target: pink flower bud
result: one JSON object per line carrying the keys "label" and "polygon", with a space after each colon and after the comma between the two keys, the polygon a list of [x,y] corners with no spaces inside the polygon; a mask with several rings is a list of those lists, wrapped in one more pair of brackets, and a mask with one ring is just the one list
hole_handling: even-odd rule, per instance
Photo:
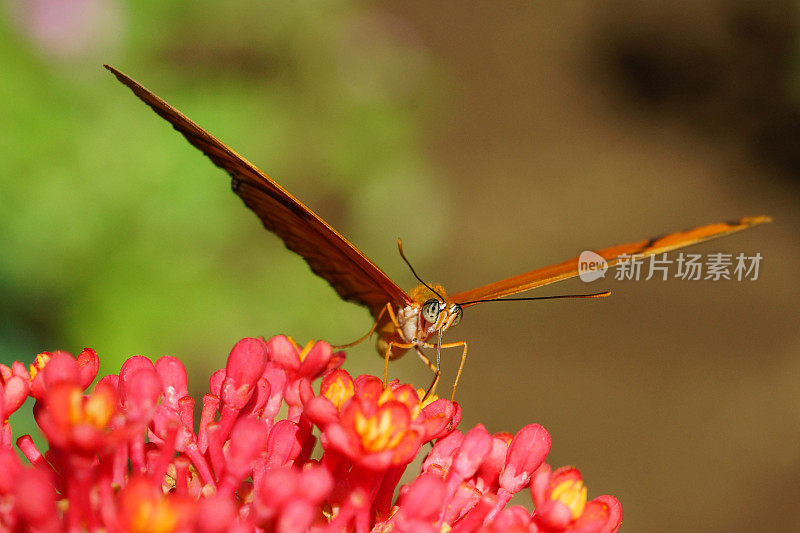
{"label": "pink flower bud", "polygon": [[275,424],[270,432],[267,447],[267,464],[272,467],[290,465],[300,451],[302,444],[302,437],[299,425],[289,420],[280,420]]}
{"label": "pink flower bud", "polygon": [[482,496],[472,483],[460,483],[444,511],[443,519],[445,523],[452,524],[458,519],[466,514],[478,503]]}
{"label": "pink flower bud", "polygon": [[128,417],[133,420],[148,420],[152,416],[152,411],[157,403],[162,390],[161,381],[152,364],[148,367],[143,365],[140,369],[128,372],[120,376],[119,395]]}
{"label": "pink flower bud", "polygon": [[500,472],[504,466],[509,443],[513,437],[507,433],[497,433],[492,438],[492,449],[481,465],[477,473],[476,483],[479,489],[483,491],[496,489]]}
{"label": "pink flower bud", "polygon": [[[17,446],[29,462],[35,466],[47,466],[47,463],[44,457],[38,449],[30,435],[24,435],[19,437],[16,442]],[[2,458],[0,458],[0,471],[8,472],[8,474],[13,480],[13,470],[9,469],[8,465],[3,464]],[[7,478],[0,478],[0,493],[2,493],[2,483]]]}
{"label": "pink flower bud", "polygon": [[515,494],[528,484],[534,471],[541,465],[549,452],[551,444],[551,437],[545,428],[538,424],[531,424],[522,428],[514,437],[511,442],[507,453],[506,464],[499,477],[500,486],[511,494]]}
{"label": "pink flower bud", "polygon": [[449,472],[453,459],[455,453],[463,442],[464,436],[460,431],[456,430],[437,441],[423,463],[423,472],[435,466],[445,473]]}
{"label": "pink flower bud", "polygon": [[269,419],[273,419],[277,416],[281,406],[286,385],[288,378],[285,370],[274,363],[268,362],[264,368],[263,377],[270,386],[270,396],[264,408],[263,416]]}
{"label": "pink flower bud", "polygon": [[169,356],[159,358],[155,365],[155,368],[161,379],[163,390],[162,396],[163,402],[177,408],[177,402],[182,398],[188,395],[188,378],[186,370],[183,364],[179,359]]}
{"label": "pink flower bud", "polygon": [[125,362],[124,362],[120,370],[119,375],[121,380],[125,379],[127,375],[141,369],[150,369],[155,370],[154,364],[146,357],[139,355],[128,358]]}
{"label": "pink flower bud", "polygon": [[199,505],[196,530],[200,533],[227,533],[231,524],[236,517],[236,508],[233,500],[230,496],[217,493],[199,500]]}
{"label": "pink flower bud", "polygon": [[0,421],[5,420],[21,406],[27,398],[30,389],[28,381],[18,376],[10,376],[4,384],[0,384],[0,392],[2,403],[0,406]]}
{"label": "pink flower bud", "polygon": [[226,376],[226,371],[224,368],[215,372],[210,376],[209,381],[209,387],[211,394],[218,397],[220,396],[222,384]]}
{"label": "pink flower bud", "polygon": [[298,390],[299,395],[300,403],[304,405],[309,401],[315,397],[312,383],[310,379],[301,379],[299,383]]}
{"label": "pink flower bud", "polygon": [[[140,371],[151,372],[157,379],[158,375],[155,371],[155,367],[151,361],[145,357],[141,356],[133,356],[124,362],[120,370],[118,390],[121,403],[123,406],[127,404],[129,400],[127,395],[132,394],[141,400],[138,380],[149,380],[152,378],[143,378],[144,374],[136,379],[135,382],[131,382],[132,376]],[[158,382],[159,388],[157,391],[156,400],[160,392],[160,378]],[[148,397],[152,395],[152,391],[148,391]]]}
{"label": "pink flower bud", "polygon": [[245,417],[238,420],[232,429],[230,437],[230,447],[227,454],[226,469],[237,477],[237,481],[244,479],[252,468],[253,461],[265,450],[268,436],[267,427],[262,420],[252,417]]}
{"label": "pink flower bud", "polygon": [[465,435],[461,445],[456,452],[453,460],[451,472],[456,475],[462,480],[472,477],[475,473],[492,448],[492,437],[482,424],[478,424]]}
{"label": "pink flower bud", "polygon": [[220,396],[222,403],[228,407],[237,410],[242,409],[246,405],[254,391],[256,382],[260,378],[266,364],[266,345],[263,339],[246,338],[239,341],[232,350],[228,358],[226,368],[226,375],[221,387]]}
{"label": "pink flower bud", "polygon": [[443,480],[436,476],[428,474],[422,474],[408,486],[408,488],[400,498],[399,503],[400,507],[404,509],[404,513],[406,517],[430,521],[434,520],[438,515],[442,505],[445,494],[445,484]]}
{"label": "pink flower bud", "polygon": [[479,530],[488,514],[496,507],[497,499],[494,494],[490,493],[483,495],[479,501],[465,514],[461,516],[452,529],[452,533],[470,533]]}
{"label": "pink flower bud", "polygon": [[255,390],[248,403],[242,410],[242,414],[251,414],[257,416],[261,415],[270,397],[271,391],[269,383],[262,376],[256,383]]}
{"label": "pink flower bud", "polygon": [[79,369],[79,385],[85,390],[92,382],[96,377],[99,367],[99,358],[95,351],[90,348],[86,348],[77,356],[77,362]]}

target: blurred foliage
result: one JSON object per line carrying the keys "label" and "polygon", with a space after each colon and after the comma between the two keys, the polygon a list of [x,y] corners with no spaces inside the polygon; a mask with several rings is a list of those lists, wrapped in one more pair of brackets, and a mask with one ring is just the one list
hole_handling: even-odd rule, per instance
{"label": "blurred foliage", "polygon": [[417,256],[431,249],[441,228],[427,221],[404,221],[387,234],[382,225],[398,216],[391,199],[403,191],[422,190],[430,175],[429,164],[418,155],[417,128],[431,91],[436,76],[423,47],[398,20],[350,2],[271,2],[249,1],[141,2],[122,4],[109,0],[56,1],[42,2],[6,2],[0,27],[0,194],[4,204],[0,214],[0,351],[3,361],[31,359],[40,350],[61,348],[77,353],[85,344],[97,349],[105,372],[117,370],[122,359],[136,353],[216,360],[194,368],[201,374],[218,363],[241,336],[286,332],[303,341],[310,336],[343,343],[358,337],[370,326],[366,311],[344,302],[295,255],[286,251],[229,190],[229,179],[100,67],[103,61],[114,65],[149,87],[270,174],[372,255],[369,243],[380,242],[379,258],[394,258],[394,231],[414,231]]}

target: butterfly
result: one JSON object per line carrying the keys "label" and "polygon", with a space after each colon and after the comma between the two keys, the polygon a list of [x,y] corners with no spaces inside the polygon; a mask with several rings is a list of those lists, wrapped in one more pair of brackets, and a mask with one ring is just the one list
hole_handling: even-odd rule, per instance
{"label": "butterfly", "polygon": [[[594,298],[608,296],[609,292],[591,294],[524,298],[506,298],[511,295],[579,276],[579,257],[470,290],[449,295],[442,286],[427,284],[418,276],[403,253],[402,243],[398,238],[398,246],[401,256],[421,284],[406,293],[357,248],[315,213],[258,168],[145,87],[113,67],[104,65],[120,81],[218,166],[230,174],[233,190],[260,219],[266,228],[279,236],[288,248],[302,256],[313,272],[327,280],[342,298],[368,307],[375,320],[369,332],[356,343],[378,333],[377,351],[384,359],[384,383],[388,372],[388,362],[413,349],[435,374],[426,396],[436,387],[440,374],[440,349],[461,347],[461,359],[452,390],[453,397],[467,356],[467,343],[463,341],[442,343],[441,335],[460,321],[464,309],[482,302],[513,299],[524,300],[576,297]],[[703,226],[662,236],[593,251],[612,266],[631,257],[640,258],[666,252],[730,234],[771,220],[766,216],[757,216]],[[436,364],[426,356],[421,348],[436,349]],[[435,336],[436,342],[429,342]]]}

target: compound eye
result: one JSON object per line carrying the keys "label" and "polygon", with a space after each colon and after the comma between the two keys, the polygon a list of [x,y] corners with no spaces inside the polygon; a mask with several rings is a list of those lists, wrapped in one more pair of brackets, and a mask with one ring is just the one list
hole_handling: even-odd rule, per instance
{"label": "compound eye", "polygon": [[425,321],[429,323],[435,323],[438,318],[439,314],[441,310],[440,303],[437,299],[429,299],[423,304],[422,309],[422,314]]}
{"label": "compound eye", "polygon": [[463,311],[461,307],[457,305],[455,305],[451,308],[450,312],[455,314],[455,316],[452,321],[450,325],[451,327],[457,325],[461,320],[463,313]]}

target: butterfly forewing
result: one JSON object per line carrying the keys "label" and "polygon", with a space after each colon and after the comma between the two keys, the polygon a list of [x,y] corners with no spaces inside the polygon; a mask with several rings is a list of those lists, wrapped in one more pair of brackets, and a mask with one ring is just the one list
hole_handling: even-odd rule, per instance
{"label": "butterfly forewing", "polygon": [[410,298],[382,271],[356,248],[312,211],[255,166],[146,88],[116,69],[106,65],[111,72],[159,115],[166,120],[192,144],[210,158],[214,164],[228,172],[232,178],[232,188],[248,207],[257,214],[266,228],[281,237],[287,247],[303,257],[314,272],[328,281],[342,298],[368,306],[375,317],[388,302],[400,307],[410,303]]}
{"label": "butterfly forewing", "polygon": [[[764,216],[742,218],[738,221],[712,224],[633,243],[619,245],[594,251],[605,259],[610,267],[616,264],[623,258],[642,257],[663,253],[727,235],[761,223],[769,222],[771,218]],[[574,277],[579,276],[578,263],[580,258],[576,257],[562,263],[532,271],[471,290],[452,295],[453,302],[472,302],[483,300],[500,298]]]}

